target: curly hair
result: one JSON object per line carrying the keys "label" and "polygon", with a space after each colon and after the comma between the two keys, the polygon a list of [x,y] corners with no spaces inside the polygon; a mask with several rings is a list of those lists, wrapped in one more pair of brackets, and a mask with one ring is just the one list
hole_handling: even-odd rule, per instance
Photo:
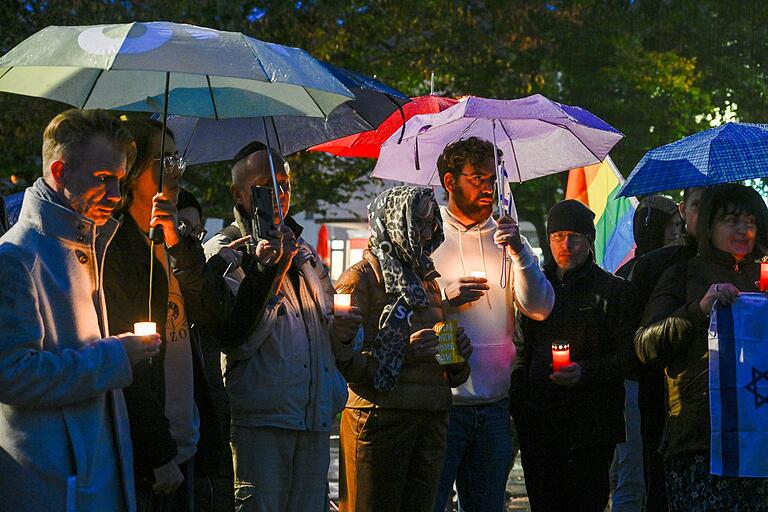
{"label": "curly hair", "polygon": [[[493,153],[494,145],[483,139],[476,137],[471,137],[466,139],[461,139],[445,147],[437,162],[437,166],[441,183],[445,189],[445,175],[449,173],[454,174],[460,174],[467,163],[473,166],[479,166],[490,162],[493,166],[494,158]],[[502,151],[497,148],[499,160],[502,155]]]}

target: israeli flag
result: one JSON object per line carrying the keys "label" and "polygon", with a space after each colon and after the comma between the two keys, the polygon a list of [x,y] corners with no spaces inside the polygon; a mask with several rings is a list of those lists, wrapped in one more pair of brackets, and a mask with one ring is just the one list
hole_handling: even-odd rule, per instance
{"label": "israeli flag", "polygon": [[709,377],[711,424],[711,474],[729,477],[768,477],[768,320],[768,299],[763,293],[742,293],[732,306],[716,306],[712,312],[709,334]]}

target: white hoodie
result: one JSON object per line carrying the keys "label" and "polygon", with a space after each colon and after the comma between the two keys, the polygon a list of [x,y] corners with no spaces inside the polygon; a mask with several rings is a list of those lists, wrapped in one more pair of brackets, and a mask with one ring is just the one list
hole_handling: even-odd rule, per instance
{"label": "white hoodie", "polygon": [[516,351],[513,341],[515,332],[515,307],[531,319],[542,320],[548,316],[554,304],[554,292],[528,242],[523,238],[524,246],[520,253],[507,258],[507,287],[501,288],[502,252],[492,240],[498,224],[491,216],[484,224],[466,228],[443,206],[441,210],[446,241],[431,256],[440,275],[438,282],[443,290],[452,282],[475,271],[485,272],[490,288],[481,299],[457,308],[450,306],[444,299],[444,308],[447,318],[456,319],[470,338],[474,350],[470,360],[471,374],[465,384],[453,389],[453,404],[466,405],[493,403],[507,397],[510,384],[510,374]]}

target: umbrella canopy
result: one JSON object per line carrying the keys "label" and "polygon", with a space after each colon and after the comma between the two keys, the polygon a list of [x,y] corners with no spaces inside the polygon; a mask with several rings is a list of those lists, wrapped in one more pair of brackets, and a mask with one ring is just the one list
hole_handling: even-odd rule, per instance
{"label": "umbrella canopy", "polygon": [[313,145],[347,135],[369,130],[378,125],[402,104],[409,102],[410,98],[378,81],[348,70],[323,63],[326,68],[354,93],[354,99],[339,106],[326,118],[312,118],[292,116],[281,116],[234,118],[218,120],[177,116],[171,117],[168,122],[180,151],[191,165],[232,159],[242,147],[254,140],[269,144],[281,154],[286,155],[305,149]]}
{"label": "umbrella canopy", "polygon": [[662,191],[688,188],[696,186],[704,186],[768,176],[768,124],[728,123],[718,127],[706,130],[652,150],[647,153],[634,168],[618,195],[625,197],[641,195]]}
{"label": "umbrella canopy", "polygon": [[393,113],[380,124],[376,129],[337,139],[309,148],[310,151],[319,151],[331,153],[337,156],[348,157],[378,158],[381,146],[393,133],[402,128],[404,122],[419,114],[438,113],[456,104],[458,100],[431,95],[416,97],[402,106],[402,110]]}
{"label": "umbrella canopy", "polygon": [[0,58],[0,91],[46,98],[67,103],[81,109],[97,108],[130,111],[161,112],[168,90],[168,113],[197,117],[220,118],[267,115],[293,115],[326,117],[339,105],[354,96],[324,65],[302,50],[257,40],[240,33],[219,31],[191,25],[162,22],[138,23],[85,26],[50,26],[29,37]]}
{"label": "umbrella canopy", "polygon": [[541,95],[533,95],[522,99],[504,100],[469,97],[441,113],[416,116],[406,123],[404,136],[400,142],[400,134],[393,134],[384,144],[372,176],[423,185],[440,185],[436,163],[445,146],[460,139],[474,136],[493,142],[502,150],[509,179],[518,182],[600,162],[623,136],[619,131],[585,109],[554,102]]}

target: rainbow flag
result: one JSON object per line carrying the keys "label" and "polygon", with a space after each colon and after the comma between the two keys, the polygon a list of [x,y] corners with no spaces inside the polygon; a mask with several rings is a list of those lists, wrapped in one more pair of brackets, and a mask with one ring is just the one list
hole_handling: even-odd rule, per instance
{"label": "rainbow flag", "polygon": [[588,206],[595,214],[596,233],[595,248],[596,261],[605,271],[614,272],[633,257],[635,246],[633,234],[633,217],[638,202],[633,198],[615,198],[624,180],[610,158],[608,156],[603,163],[570,170],[567,184],[566,199],[576,199]]}

